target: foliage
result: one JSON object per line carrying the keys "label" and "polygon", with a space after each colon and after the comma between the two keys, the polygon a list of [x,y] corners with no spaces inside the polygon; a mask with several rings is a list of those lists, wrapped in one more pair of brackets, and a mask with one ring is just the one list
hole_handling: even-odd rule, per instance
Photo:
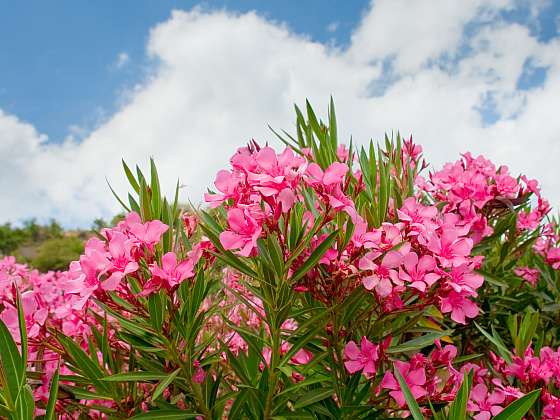
{"label": "foliage", "polygon": [[78,259],[84,250],[83,240],[78,237],[62,237],[49,239],[43,242],[38,246],[36,256],[31,260],[31,265],[42,272],[46,272],[50,270],[65,270],[70,262]]}
{"label": "foliage", "polygon": [[34,218],[23,222],[22,226],[14,227],[8,223],[0,226],[0,255],[15,255],[18,261],[27,263],[43,272],[54,270],[66,270],[71,261],[78,259],[83,250],[83,240],[92,234],[85,231],[65,231],[57,221],[51,220],[48,224],[42,225],[38,224]]}
{"label": "foliage", "polygon": [[214,190],[204,195],[209,208],[187,210],[178,205],[178,182],[173,199],[164,198],[153,159],[148,176],[122,162],[131,190],[126,199],[114,194],[127,213],[115,226],[103,229],[86,243],[83,254],[64,271],[41,274],[7,257],[0,261],[0,307],[2,359],[0,411],[14,417],[19,403],[38,416],[68,418],[342,419],[421,418],[447,419],[560,418],[560,360],[558,324],[560,250],[558,228],[535,180],[511,176],[506,168],[466,153],[460,159],[426,175],[421,147],[399,135],[362,147],[339,145],[334,105],[331,100],[326,124],[318,119],[309,103],[304,112],[296,107],[296,134],[274,132],[288,147],[281,153],[253,142],[237,151],[230,160],[231,168],[217,173]]}

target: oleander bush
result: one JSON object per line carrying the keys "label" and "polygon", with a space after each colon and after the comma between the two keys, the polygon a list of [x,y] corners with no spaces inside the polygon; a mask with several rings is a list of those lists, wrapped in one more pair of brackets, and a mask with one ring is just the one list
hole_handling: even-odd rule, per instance
{"label": "oleander bush", "polygon": [[477,419],[560,419],[560,238],[558,225],[535,180],[509,174],[508,168],[467,153],[438,170],[428,168],[420,146],[398,135],[361,147],[339,143],[333,101],[325,122],[319,120],[307,102],[305,113],[296,107],[296,132],[272,132],[287,146],[281,151],[253,141],[235,152],[228,168],[219,171],[201,209],[184,211],[178,203],[178,190],[171,200],[163,196],[153,160],[148,175],[122,164],[131,189],[126,200],[117,197],[127,214],[123,221],[87,241],[83,254],[64,271],[40,273],[7,257],[0,260],[0,415],[10,419],[44,418],[179,419],[385,419],[390,418]]}

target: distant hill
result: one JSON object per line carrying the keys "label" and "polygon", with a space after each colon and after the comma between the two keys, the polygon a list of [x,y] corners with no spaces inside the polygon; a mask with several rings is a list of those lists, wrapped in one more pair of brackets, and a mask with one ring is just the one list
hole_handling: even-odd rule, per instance
{"label": "distant hill", "polygon": [[13,255],[19,262],[26,263],[42,272],[53,270],[65,270],[70,262],[79,258],[83,251],[83,244],[89,238],[95,235],[95,232],[109,225],[101,220],[96,220],[90,230],[64,230],[60,224],[54,220],[42,226],[33,219],[23,223],[19,228],[7,223],[0,225],[0,256]]}

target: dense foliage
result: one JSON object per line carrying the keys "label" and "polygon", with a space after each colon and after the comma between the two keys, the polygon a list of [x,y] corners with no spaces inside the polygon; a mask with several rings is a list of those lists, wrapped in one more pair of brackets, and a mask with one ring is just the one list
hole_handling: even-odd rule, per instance
{"label": "dense foliage", "polygon": [[0,323],[1,387],[0,414],[12,419],[29,418],[33,415],[56,418],[353,419],[397,418],[474,419],[560,418],[560,288],[560,235],[536,181],[511,175],[507,168],[467,153],[441,169],[428,172],[420,146],[399,136],[361,148],[339,144],[334,107],[331,101],[327,123],[319,121],[308,103],[305,116],[297,107],[296,134],[274,133],[288,146],[281,152],[253,141],[233,154],[229,168],[218,172],[214,190],[205,194],[208,209],[183,213],[176,200],[163,198],[153,161],[149,177],[122,164],[132,189],[125,202],[117,197],[127,212],[125,219],[86,242],[84,253],[64,271],[41,274],[7,257],[0,261]]}
{"label": "dense foliage", "polygon": [[94,232],[81,230],[65,231],[59,223],[53,220],[44,225],[38,224],[36,220],[32,219],[23,222],[22,226],[12,226],[9,222],[0,226],[0,256],[15,256],[18,262],[26,263],[42,272],[53,270],[66,270],[70,262],[79,258],[84,249],[83,243],[88,237],[92,236]]}

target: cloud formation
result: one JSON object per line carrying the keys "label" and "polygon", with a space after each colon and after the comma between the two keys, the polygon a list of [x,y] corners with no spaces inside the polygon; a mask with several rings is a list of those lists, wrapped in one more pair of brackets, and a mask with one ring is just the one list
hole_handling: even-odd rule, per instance
{"label": "cloud formation", "polygon": [[120,69],[124,67],[130,60],[130,59],[129,55],[125,52],[120,52],[117,57],[114,64],[115,68]]}
{"label": "cloud formation", "polygon": [[[255,13],[237,14],[224,11],[174,11],[168,20],[151,29],[146,53],[158,62],[156,72],[145,82],[128,93],[125,105],[81,142],[50,143],[29,124],[0,111],[0,186],[3,192],[0,221],[56,217],[69,226],[89,225],[96,216],[108,217],[119,210],[105,183],[106,176],[121,195],[126,191],[119,160],[146,165],[149,156],[156,158],[163,184],[171,191],[178,176],[184,185],[183,198],[197,203],[219,168],[223,167],[235,149],[252,138],[277,144],[266,126],[293,129],[293,102],[302,103],[306,97],[323,113],[330,94],[334,95],[343,139],[352,136],[358,143],[380,138],[385,131],[398,130],[424,146],[427,158],[436,165],[456,159],[461,151],[485,154],[498,164],[507,163],[514,173],[523,172],[542,181],[544,191],[556,207],[560,201],[560,178],[556,169],[560,151],[560,121],[555,114],[560,105],[560,38],[540,42],[526,25],[509,21],[502,17],[519,3],[512,0],[457,2],[422,0],[411,3],[405,0],[376,0],[355,30],[347,49],[322,44],[291,32],[286,26],[269,21]],[[520,86],[520,80],[538,67],[545,78],[537,84]]]}

